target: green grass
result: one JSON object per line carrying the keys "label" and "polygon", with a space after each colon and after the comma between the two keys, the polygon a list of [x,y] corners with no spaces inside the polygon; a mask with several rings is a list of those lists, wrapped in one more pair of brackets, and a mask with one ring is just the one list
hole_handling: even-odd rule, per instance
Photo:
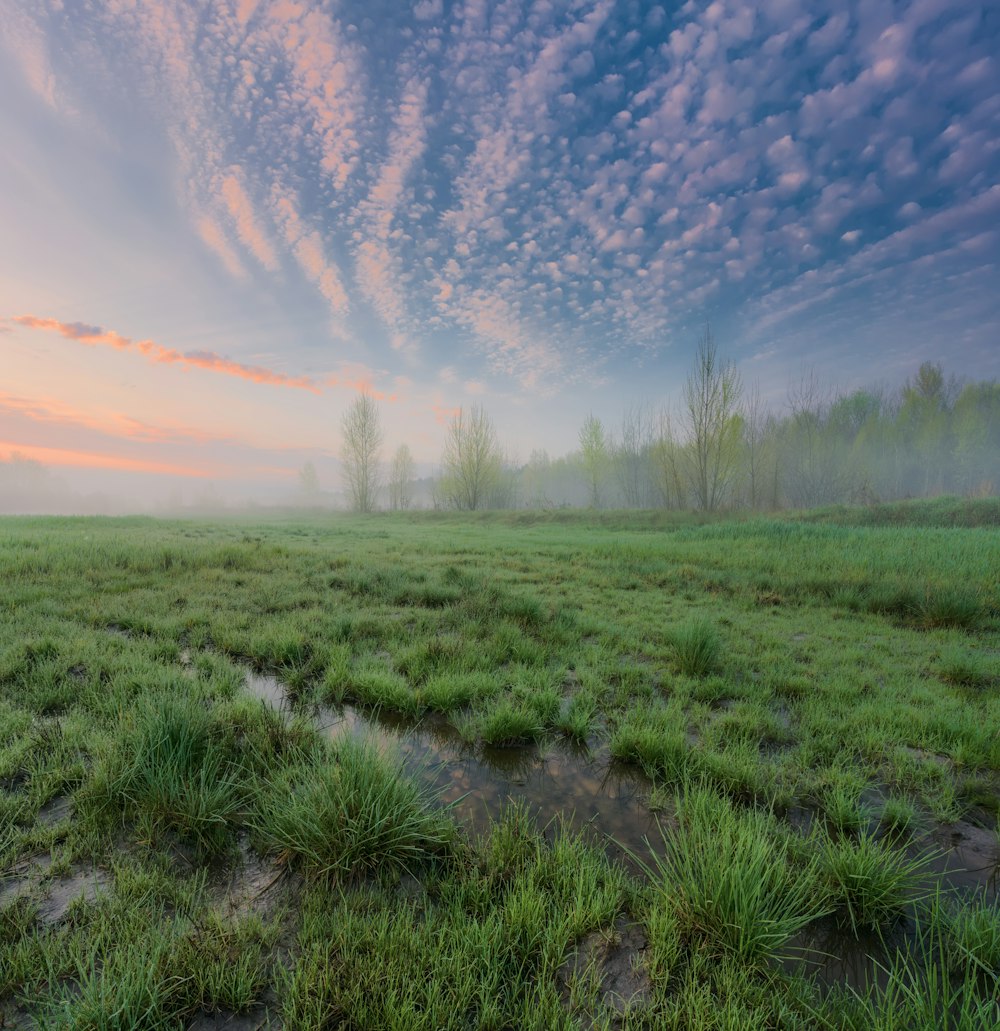
{"label": "green grass", "polygon": [[346,737],[337,744],[334,755],[319,762],[288,766],[260,790],[250,823],[266,850],[284,855],[308,873],[326,877],[353,876],[376,871],[411,871],[443,853],[454,838],[454,826],[395,764],[381,755],[371,746]]}
{"label": "green grass", "polygon": [[[995,900],[933,892],[933,877],[918,858],[938,824],[962,819],[994,828],[1000,801],[1000,589],[1000,532],[995,503],[951,501],[734,519],[682,513],[485,513],[216,523],[94,519],[3,519],[0,535],[0,888],[21,886],[0,900],[0,1014],[19,1006],[45,1027],[184,1027],[201,1011],[269,1012],[283,1027],[754,1028],[874,1027],[979,1026],[995,1014],[998,924]],[[506,746],[540,783],[568,737],[594,756],[574,808],[597,832],[580,839],[555,823],[540,831],[529,812],[490,811],[490,833],[476,840],[376,742],[327,741],[311,720],[315,702],[375,708],[383,726],[446,741],[456,759],[416,774],[444,785],[482,820],[483,803],[462,770]],[[822,912],[855,932],[912,930],[913,946],[870,991],[824,990],[774,960]],[[664,833],[642,857],[653,876],[614,864],[599,850],[601,813],[588,794],[614,759],[628,813],[656,809]],[[607,993],[613,963],[638,964],[644,988],[621,1018]],[[276,713],[240,688],[247,668],[278,676],[292,705]],[[102,887],[53,919],[44,914],[89,871]]]}
{"label": "green grass", "polygon": [[818,857],[795,866],[773,814],[755,809],[741,810],[722,800],[707,786],[688,788],[675,798],[677,826],[665,832],[663,857],[655,853],[652,873],[656,894],[655,907],[666,907],[673,912],[680,934],[698,939],[704,948],[736,960],[750,968],[760,967],[777,956],[793,934],[828,912],[820,886]]}

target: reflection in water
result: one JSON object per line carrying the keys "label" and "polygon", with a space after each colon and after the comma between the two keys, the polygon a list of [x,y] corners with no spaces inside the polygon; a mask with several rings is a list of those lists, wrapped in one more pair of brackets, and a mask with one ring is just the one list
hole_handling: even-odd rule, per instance
{"label": "reflection in water", "polygon": [[[443,717],[428,717],[419,722],[397,713],[364,712],[351,706],[315,708],[317,726],[333,741],[346,735],[372,743],[376,748],[399,757],[406,772],[451,807],[456,818],[474,833],[485,833],[502,808],[514,802],[527,806],[543,828],[562,822],[585,833],[636,872],[630,853],[648,865],[652,848],[662,854],[663,840],[658,821],[646,803],[652,784],[636,767],[614,763],[605,747],[595,751],[565,742],[509,748],[471,747]],[[792,939],[782,965],[807,971],[823,984],[845,983],[860,990],[885,980],[885,969],[899,953],[911,951],[915,940],[913,920],[904,918],[884,936],[857,937],[831,920],[819,921]],[[996,896],[998,852],[996,833],[959,822],[911,845],[912,854],[937,851],[926,865],[925,889],[936,883],[965,895]],[[291,712],[283,687],[274,677],[247,673],[246,689],[275,708]],[[806,834],[816,820],[813,811],[798,807],[786,814],[792,826]]]}
{"label": "reflection in water", "polygon": [[398,755],[406,772],[448,804],[458,820],[474,833],[484,833],[502,808],[514,802],[526,806],[543,828],[561,821],[576,830],[588,832],[614,855],[624,856],[622,845],[642,858],[649,853],[648,839],[658,844],[662,839],[656,822],[645,803],[651,783],[637,770],[612,763],[606,751],[595,753],[557,743],[541,750],[534,745],[514,748],[471,748],[451,725],[439,717],[414,722],[396,715],[364,713],[349,706],[339,709],[320,708],[317,721],[331,740],[347,734]]}
{"label": "reflection in water", "polygon": [[[652,847],[663,847],[658,822],[645,803],[651,784],[639,769],[614,763],[605,749],[595,752],[567,742],[556,742],[543,749],[533,745],[514,748],[471,747],[451,724],[437,716],[415,721],[397,713],[362,711],[349,705],[335,708],[322,706],[313,711],[318,726],[332,741],[346,734],[399,757],[407,773],[434,793],[472,833],[484,833],[502,809],[513,802],[526,806],[543,828],[560,821],[586,833],[616,856],[632,865],[625,848],[645,860]],[[244,682],[248,691],[276,709],[291,711],[284,690],[277,678],[249,671]]]}

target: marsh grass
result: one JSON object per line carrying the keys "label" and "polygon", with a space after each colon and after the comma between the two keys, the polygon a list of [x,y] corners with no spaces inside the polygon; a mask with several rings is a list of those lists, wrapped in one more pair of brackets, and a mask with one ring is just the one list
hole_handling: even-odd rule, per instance
{"label": "marsh grass", "polygon": [[211,713],[195,699],[184,695],[155,695],[145,698],[121,718],[109,748],[97,762],[91,776],[77,796],[77,806],[99,817],[113,814],[139,821],[153,834],[168,828],[208,853],[225,849],[232,823],[246,798],[246,789],[238,759],[225,746]]}
{"label": "marsh grass", "polygon": [[708,786],[685,787],[675,798],[677,827],[665,830],[663,856],[656,852],[649,872],[657,889],[653,908],[667,907],[673,911],[683,934],[694,936],[715,953],[731,957],[753,968],[772,960],[795,933],[830,910],[818,889],[820,866],[818,858],[793,866],[774,815],[758,809],[742,810],[720,799]]}
{"label": "marsh grass", "polygon": [[911,857],[904,851],[878,839],[871,833],[864,832],[856,837],[829,838],[819,844],[819,873],[830,903],[842,921],[854,931],[881,928],[902,915],[904,908],[927,892],[918,888],[921,875],[931,858],[930,854]]}
{"label": "marsh grass", "polygon": [[719,665],[722,647],[722,643],[716,628],[709,620],[703,618],[692,620],[673,629],[667,635],[667,639],[673,650],[675,660],[681,672],[692,677],[703,677],[714,671]]}
{"label": "marsh grass", "polygon": [[[956,530],[969,513],[960,502],[907,507],[881,523],[878,510],[732,520],[674,513],[408,514],[404,517],[260,519],[254,524],[107,520],[4,520],[0,549],[0,869],[33,870],[27,898],[0,902],[0,992],[54,1027],[185,1027],[199,1010],[272,1004],[286,1027],[769,1028],[944,1026],[945,1011],[986,1027],[998,948],[994,904],[957,896],[940,913],[918,900],[929,875],[869,832],[865,800],[887,790],[880,828],[994,816],[1000,748],[993,656],[1000,650],[996,523]],[[540,835],[530,817],[503,818],[483,840],[470,841],[382,755],[357,763],[309,724],[310,702],[348,699],[454,724],[488,772],[491,741],[519,745],[533,764],[559,733],[642,766],[654,778],[647,804],[672,819],[677,785],[696,784],[707,815],[680,819],[676,869],[654,867],[658,891],[551,827]],[[841,923],[888,934],[900,912],[921,941],[885,992],[826,992],[769,961],[780,940],[813,909],[834,910]],[[619,921],[639,922],[649,943],[635,958],[651,978],[635,1007],[619,1015],[602,1003],[605,952],[612,954]],[[46,924],[47,893],[94,867],[106,873],[105,890]],[[298,705],[275,712],[240,688],[245,664],[279,676]],[[716,633],[714,661],[686,664],[669,631],[696,625]],[[557,972],[588,941],[601,943],[587,973],[568,988]],[[287,865],[312,876],[278,877],[262,898],[246,900],[254,872]],[[792,802],[819,807],[810,834],[791,833],[781,814]],[[248,856],[247,883],[235,865],[248,836],[270,856]],[[259,915],[226,919],[230,905]]]}
{"label": "marsh grass", "polygon": [[309,873],[326,877],[344,877],[379,871],[413,871],[423,864],[445,854],[454,840],[454,825],[415,784],[403,774],[399,763],[380,754],[373,745],[346,737],[337,743],[334,754],[327,760],[284,768],[259,791],[249,823],[267,850],[285,855]]}

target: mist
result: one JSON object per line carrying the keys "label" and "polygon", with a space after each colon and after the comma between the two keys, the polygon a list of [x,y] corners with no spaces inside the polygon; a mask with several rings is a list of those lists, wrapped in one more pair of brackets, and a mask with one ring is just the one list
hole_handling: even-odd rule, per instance
{"label": "mist", "polygon": [[[556,455],[543,440],[534,441],[526,457],[516,456],[501,440],[487,411],[477,407],[491,436],[474,504],[454,488],[455,470],[447,465],[447,439],[438,462],[420,461],[408,466],[404,482],[393,483],[393,457],[378,448],[370,458],[375,479],[374,510],[521,509],[577,508],[766,511],[837,504],[868,504],[939,495],[994,496],[1000,491],[1000,384],[993,380],[961,382],[937,364],[924,363],[896,390],[877,385],[844,393],[825,388],[814,374],[802,374],[781,402],[763,403],[757,384],[744,382],[738,371],[720,357],[713,345],[709,370],[696,357],[679,400],[667,407],[648,403],[623,404],[616,418],[588,417],[577,430],[578,448]],[[341,461],[309,462],[277,482],[242,478],[195,479],[112,470],[49,467],[16,451],[0,457],[0,512],[7,514],[109,515],[128,514],[213,516],[262,510],[335,511],[355,508]],[[724,386],[729,394],[707,401],[711,410],[698,412],[699,392]],[[381,415],[377,404],[370,409],[376,422]]]}

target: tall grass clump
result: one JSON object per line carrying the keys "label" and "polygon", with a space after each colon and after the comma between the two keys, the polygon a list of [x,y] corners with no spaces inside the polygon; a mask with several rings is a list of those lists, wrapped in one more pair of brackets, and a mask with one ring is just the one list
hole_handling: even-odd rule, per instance
{"label": "tall grass clump", "polygon": [[156,694],[140,700],[134,709],[123,716],[109,745],[76,798],[80,810],[104,817],[111,813],[138,820],[143,827],[155,833],[169,828],[207,853],[224,849],[233,819],[246,799],[241,768],[227,746],[210,713],[198,700],[185,695]]}
{"label": "tall grass clump", "polygon": [[655,868],[651,872],[659,892],[654,907],[672,907],[683,931],[717,953],[759,968],[775,955],[797,931],[829,910],[817,888],[819,868],[817,859],[793,868],[773,814],[757,809],[741,810],[703,786],[685,788],[676,798],[678,827],[664,832],[665,851],[662,858],[654,854]]}
{"label": "tall grass clump", "polygon": [[454,825],[403,772],[400,765],[381,756],[372,745],[347,738],[339,742],[333,756],[315,763],[289,767],[279,772],[260,792],[250,824],[271,852],[285,853],[306,870],[322,876],[348,876],[377,870],[408,871],[443,852],[453,839]]}
{"label": "tall grass clump", "polygon": [[681,672],[693,677],[703,677],[718,668],[721,650],[721,640],[713,624],[708,619],[698,618],[676,628],[668,634],[668,642],[672,646],[676,660]]}
{"label": "tall grass clump", "polygon": [[860,929],[874,929],[899,916],[907,903],[913,899],[918,875],[927,865],[927,857],[910,858],[903,850],[893,848],[877,840],[873,834],[863,832],[856,838],[827,839],[822,848],[820,859],[821,875],[831,902],[843,920],[856,932]]}

